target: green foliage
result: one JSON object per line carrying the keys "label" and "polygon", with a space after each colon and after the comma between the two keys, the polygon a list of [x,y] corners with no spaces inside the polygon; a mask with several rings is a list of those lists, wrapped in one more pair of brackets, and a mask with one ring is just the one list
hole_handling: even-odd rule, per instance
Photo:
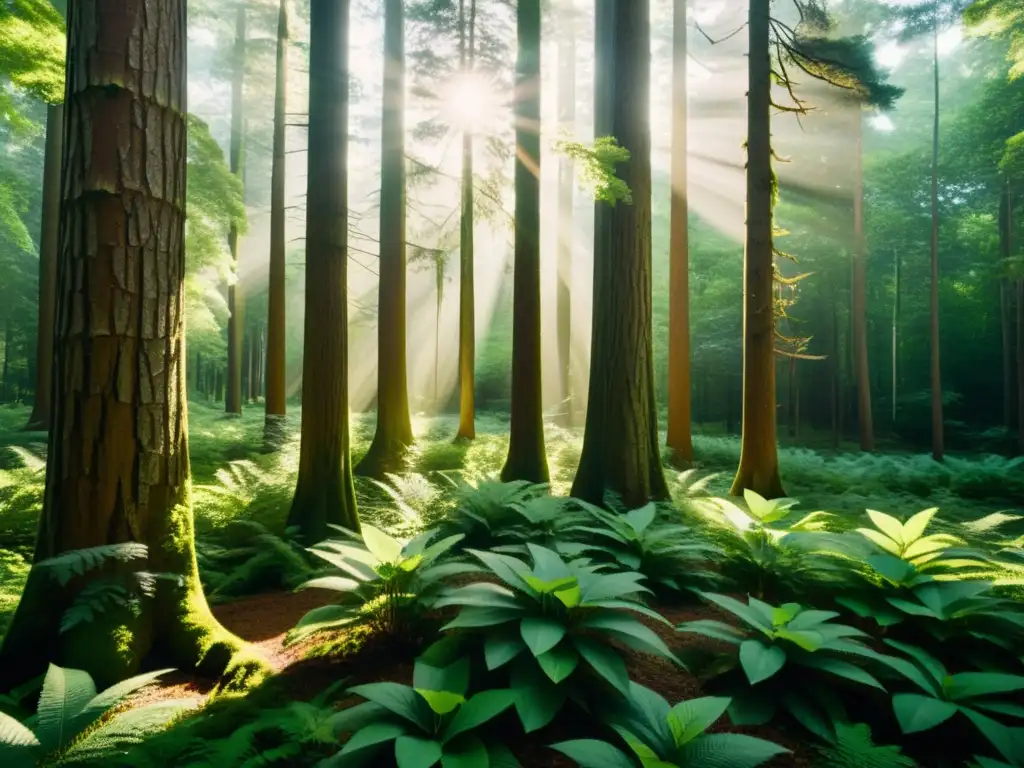
{"label": "green foliage", "polygon": [[564,154],[579,164],[581,178],[588,184],[593,186],[595,200],[607,203],[613,207],[620,201],[632,205],[632,192],[626,182],[617,176],[617,166],[628,161],[630,157],[629,150],[619,145],[618,140],[612,136],[597,137],[591,147],[575,141],[558,141],[555,146],[555,151]]}
{"label": "green foliage", "polygon": [[836,722],[836,743],[818,747],[820,762],[815,764],[821,768],[914,768],[916,763],[901,752],[898,746],[878,746],[873,740],[870,727],[864,724],[852,724]]}
{"label": "green foliage", "polygon": [[885,690],[876,677],[864,667],[863,661],[877,661],[882,657],[858,639],[867,637],[866,633],[853,627],[832,622],[839,613],[805,608],[795,603],[773,606],[750,596],[746,604],[726,595],[707,593],[703,597],[745,624],[748,629],[739,629],[718,620],[704,619],[684,623],[677,627],[680,631],[699,634],[734,645],[739,651],[712,670],[713,676],[723,675],[734,699],[728,711],[735,724],[763,724],[775,717],[780,708],[812,733],[828,742],[834,742],[836,737],[835,723],[844,719],[842,701],[836,694],[837,683],[850,683]]}
{"label": "green foliage", "polygon": [[547,485],[533,484],[526,481],[516,481],[505,483],[495,480],[487,479],[477,482],[463,482],[458,486],[456,504],[440,523],[442,535],[460,534],[464,536],[463,546],[467,548],[488,548],[494,544],[514,526],[526,522],[520,511],[525,504],[547,493]]}
{"label": "green foliage", "polygon": [[[10,0],[0,5],[0,76],[17,88],[49,103],[60,103],[63,99],[65,47],[64,21],[62,15],[49,0]],[[17,113],[15,104],[5,88],[0,88],[0,118],[16,123],[24,119]]]}
{"label": "green foliage", "polygon": [[212,602],[281,587],[293,588],[309,577],[314,570],[303,548],[296,539],[298,529],[287,529],[283,537],[275,534],[259,522],[235,518],[229,521],[224,528],[203,536],[196,541],[196,553],[206,597]]}
{"label": "green foliage", "polygon": [[976,33],[986,35],[1004,35],[1008,33],[1010,38],[1010,45],[1007,57],[1013,64],[1010,74],[1012,78],[1024,75],[1024,7],[1016,0],[976,0],[964,10],[964,20],[968,27],[973,28]]}
{"label": "green foliage", "polygon": [[[723,768],[753,768],[789,751],[769,741],[741,734],[705,733],[723,715],[730,704],[730,699],[721,697],[705,697],[682,701],[672,707],[658,694],[636,683],[630,683],[627,705],[621,705],[609,715],[609,723],[631,749],[643,768]],[[573,759],[582,768],[630,768],[636,761],[608,743],[586,739],[558,743],[551,746]]]}

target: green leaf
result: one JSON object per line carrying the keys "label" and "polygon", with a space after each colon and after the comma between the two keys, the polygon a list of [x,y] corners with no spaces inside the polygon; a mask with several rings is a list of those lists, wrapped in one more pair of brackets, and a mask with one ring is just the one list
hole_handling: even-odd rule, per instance
{"label": "green leaf", "polygon": [[582,590],[577,582],[567,588],[558,590],[553,592],[554,597],[560,601],[568,608],[574,608],[580,605],[582,597]]}
{"label": "green leaf", "polygon": [[655,518],[657,509],[655,503],[651,502],[643,507],[627,512],[624,516],[624,520],[633,530],[638,537],[642,536],[653,522]]}
{"label": "green leaf", "polygon": [[774,676],[786,663],[786,654],[782,649],[775,646],[767,646],[757,640],[748,640],[741,643],[739,655],[741,664],[751,685],[755,685]]}
{"label": "green leaf", "polygon": [[576,762],[582,768],[634,768],[633,762],[622,752],[606,742],[590,739],[568,741],[552,744],[551,748],[565,755]]}
{"label": "green leaf", "polygon": [[[918,647],[892,639],[885,639],[885,643],[909,656],[915,661],[927,672],[938,687],[928,686],[937,692],[943,685],[948,673],[944,665],[934,657],[926,651]],[[911,676],[907,676],[915,682],[920,683]]]}
{"label": "green leaf", "polygon": [[336,736],[346,733],[354,733],[369,725],[389,716],[389,711],[378,704],[371,702],[364,702],[357,705],[343,709],[331,715],[324,723],[326,730]]}
{"label": "green leaf", "polygon": [[1017,728],[1010,728],[968,707],[960,706],[960,710],[1001,754],[1004,757],[1012,762],[1018,759],[1024,752],[1024,730]]}
{"label": "green leaf", "polygon": [[167,668],[134,676],[109,687],[95,695],[75,718],[73,724],[73,728],[76,733],[80,733],[113,707],[120,703],[124,698],[174,670]]}
{"label": "green leaf", "polygon": [[296,589],[321,589],[342,592],[350,592],[359,588],[363,584],[353,579],[337,576],[326,576],[305,581]]}
{"label": "green leaf", "polygon": [[414,736],[405,735],[399,737],[395,743],[395,755],[398,768],[430,768],[439,762],[442,756],[442,746],[438,742]]}
{"label": "green leaf", "polygon": [[471,606],[463,608],[456,618],[442,627],[442,631],[463,628],[475,628],[496,626],[505,623],[520,619],[523,613],[522,609],[500,608],[480,608]]}
{"label": "green leaf", "polygon": [[579,661],[579,654],[571,647],[565,646],[554,648],[543,654],[537,656],[537,661],[544,672],[553,683],[558,684],[567,678],[575,669]]}
{"label": "green leaf", "polygon": [[640,651],[653,654],[677,663],[679,661],[657,634],[636,620],[624,615],[607,614],[587,617],[580,623],[579,627],[605,631],[610,633],[622,642],[630,647]]}
{"label": "green leaf", "polygon": [[69,744],[77,734],[73,730],[74,720],[97,694],[92,679],[88,673],[80,670],[66,669],[50,664],[44,680],[39,699],[35,732],[43,751],[48,754],[63,748]]}
{"label": "green leaf", "polygon": [[954,701],[979,696],[1000,694],[1024,689],[1024,677],[1010,674],[990,672],[964,672],[952,676],[948,683],[944,686],[947,697]]}
{"label": "green leaf", "polygon": [[469,606],[490,608],[495,607],[516,609],[521,607],[514,592],[503,586],[487,582],[482,582],[444,591],[434,605],[438,608],[453,606]]}
{"label": "green leaf", "polygon": [[565,700],[565,694],[563,690],[553,685],[531,661],[529,667],[522,664],[514,666],[510,680],[511,686],[516,694],[516,709],[525,732],[529,733],[548,725],[562,708]]}
{"label": "green leaf", "polygon": [[752,515],[760,521],[764,522],[764,518],[768,515],[775,509],[775,505],[756,492],[750,489],[744,489],[744,499]]}
{"label": "green leaf", "polygon": [[[500,763],[489,755],[487,747],[478,738],[463,738],[456,744],[446,744],[441,763],[442,768],[498,768]],[[513,762],[508,765],[518,767],[518,763]]]}
{"label": "green leaf", "polygon": [[417,725],[424,731],[430,731],[430,710],[425,701],[413,688],[392,682],[382,682],[360,685],[349,689],[349,693],[358,695],[385,708],[391,712]]}
{"label": "green leaf", "polygon": [[958,710],[957,705],[950,702],[942,701],[933,697],[917,694],[896,694],[893,698],[893,709],[903,733],[907,734],[929,730],[951,718]]}
{"label": "green leaf", "polygon": [[518,634],[506,633],[488,633],[484,639],[484,651],[487,668],[492,671],[501,667],[519,655],[527,647]]}
{"label": "green leaf", "polygon": [[776,700],[767,694],[763,694],[752,689],[748,689],[741,694],[734,697],[728,709],[729,717],[735,725],[762,725],[770,721],[775,715],[777,708]]}
{"label": "green leaf", "polygon": [[682,623],[677,627],[677,631],[697,634],[735,644],[741,643],[747,637],[734,627],[716,620],[701,619]]}
{"label": "green leaf", "polygon": [[526,577],[530,573],[527,565],[516,558],[510,556],[492,552],[469,549],[467,551],[478,559],[494,573],[499,579],[515,589],[530,594],[535,594],[535,590],[527,584]]}
{"label": "green leaf", "polygon": [[794,617],[787,625],[788,630],[800,630],[815,629],[819,625],[839,616],[838,612],[819,610],[804,610]]}
{"label": "green leaf", "polygon": [[751,607],[729,596],[715,593],[700,593],[702,597],[710,601],[739,618],[756,629],[767,634],[772,630],[771,621],[760,616],[758,612]]}
{"label": "green leaf", "polygon": [[835,739],[835,728],[833,720],[825,709],[820,706],[816,706],[810,702],[803,695],[787,692],[782,695],[782,704],[799,724],[828,743],[833,743]]}
{"label": "green leaf", "polygon": [[667,720],[677,747],[681,747],[700,735],[723,715],[731,703],[731,699],[727,697],[702,697],[681,702],[675,705],[669,713]]}
{"label": "green leaf", "polygon": [[368,551],[381,563],[397,563],[401,558],[403,544],[374,526],[365,523],[360,526],[363,541]]}
{"label": "green leaf", "polygon": [[533,575],[545,581],[553,581],[567,578],[572,576],[568,566],[560,556],[553,550],[528,542],[527,547],[534,561]]}
{"label": "green leaf", "polygon": [[30,750],[35,747],[39,747],[40,743],[33,732],[20,722],[4,712],[0,712],[0,754],[5,760],[4,765],[7,765],[7,760],[15,761],[19,755],[25,758],[25,765],[35,765],[35,758],[30,756]]}
{"label": "green leaf", "polygon": [[816,669],[885,691],[884,686],[872,675],[862,668],[840,659],[817,656],[809,656],[796,662],[802,666]]}
{"label": "green leaf", "polygon": [[406,733],[405,727],[396,723],[384,722],[378,722],[369,724],[355,733],[342,748],[340,755],[346,755],[359,750],[395,740]]}
{"label": "green leaf", "polygon": [[444,732],[443,740],[446,744],[458,735],[471,731],[490,721],[515,704],[516,694],[514,690],[508,689],[494,689],[479,693],[469,699],[459,710]]}
{"label": "green leaf", "polygon": [[[914,515],[903,524],[901,534],[903,543],[907,545],[911,545],[919,539],[938,511],[938,508],[930,508],[917,513]],[[911,557],[909,550],[906,553],[907,558]]]}
{"label": "green leaf", "polygon": [[539,656],[555,647],[566,634],[567,629],[564,623],[554,619],[542,617],[529,617],[523,619],[520,625],[520,630],[522,638],[535,657]]}
{"label": "green leaf", "polygon": [[903,524],[894,517],[884,513],[868,509],[867,514],[878,530],[902,548],[906,542],[903,538]]}
{"label": "green leaf", "polygon": [[427,703],[432,711],[438,715],[446,715],[453,711],[466,701],[463,695],[446,691],[438,691],[416,688],[415,690]]}
{"label": "green leaf", "polygon": [[684,746],[679,756],[678,765],[694,768],[755,768],[767,762],[775,756],[788,753],[788,749],[763,739],[740,734],[728,734],[716,733],[706,735]]}
{"label": "green leaf", "polygon": [[589,637],[578,636],[571,639],[577,650],[586,662],[603,678],[624,695],[628,696],[630,691],[628,672],[624,661],[617,651]]}
{"label": "green leaf", "polygon": [[813,652],[823,647],[825,640],[824,636],[819,632],[808,630],[798,631],[794,631],[784,628],[780,628],[774,632],[775,637],[786,640],[809,652]]}

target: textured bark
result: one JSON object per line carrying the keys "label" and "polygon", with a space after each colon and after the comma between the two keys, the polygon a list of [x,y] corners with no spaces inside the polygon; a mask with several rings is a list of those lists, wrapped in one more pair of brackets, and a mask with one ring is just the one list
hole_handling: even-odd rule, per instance
{"label": "textured bark", "polygon": [[[139,542],[148,545],[147,571],[177,574],[183,582],[160,581],[154,599],[142,599],[139,615],[113,606],[90,622],[60,634],[60,617],[72,598],[101,568],[59,589],[48,572],[34,567],[0,653],[0,690],[41,673],[51,661],[90,672],[101,687],[138,671],[147,658],[185,670],[196,667],[218,674],[228,669],[243,644],[216,623],[209,611],[198,579],[190,503],[184,336],[184,236],[186,175],[186,0],[123,0],[119,3],[80,0],[70,8],[55,350],[55,404],[35,562],[72,550],[119,542]],[[245,671],[259,667],[249,656]]]}
{"label": "textured bark", "polygon": [[387,474],[404,470],[406,451],[413,441],[408,395],[406,336],[406,189],[404,128],[405,90],[404,13],[401,0],[385,0],[384,66],[381,179],[379,232],[380,248],[379,275],[377,424],[372,444],[354,471],[358,474],[380,478]]}
{"label": "textured bark", "polygon": [[285,201],[287,164],[286,159],[286,121],[288,73],[289,19],[288,0],[280,0],[277,47],[271,194],[270,248],[268,294],[268,314],[266,340],[264,444],[269,448],[276,448],[282,443],[286,429],[286,223]]}
{"label": "textured bark", "polygon": [[931,183],[931,244],[930,315],[930,372],[932,439],[932,457],[937,461],[942,461],[944,456],[944,431],[940,352],[939,293],[939,231],[938,186],[939,123],[940,89],[938,51],[938,21],[936,20],[933,31],[933,47],[934,107],[932,144]]}
{"label": "textured bark", "polygon": [[[557,318],[557,341],[559,372],[559,395],[566,425],[571,427],[574,423],[575,407],[572,389],[572,348],[571,343],[572,305],[571,298],[573,263],[575,164],[569,155],[564,153],[559,157],[558,176],[558,234],[556,308]],[[560,128],[570,135],[575,135],[576,107],[576,70],[575,9],[570,2],[564,11],[568,18],[567,27],[561,34],[558,45],[558,115]]]}
{"label": "textured bark", "polygon": [[776,437],[776,385],[774,341],[772,213],[772,186],[770,128],[771,63],[770,58],[770,0],[750,0],[749,27],[746,200],[746,225],[744,263],[743,362],[743,405],[740,461],[731,491],[735,496],[750,488],[768,499],[784,496],[779,470]]}
{"label": "textured bark", "polygon": [[297,486],[287,525],[298,526],[309,545],[327,536],[329,522],[359,531],[350,455],[348,386],[347,237],[348,198],[347,185],[349,58],[349,0],[310,0],[310,35],[309,138],[307,185],[306,282],[300,459]]}
{"label": "textured bark", "polygon": [[547,482],[549,478],[544,439],[541,369],[540,241],[540,207],[541,17],[540,0],[520,0],[517,7],[517,45],[515,117],[516,140],[515,187],[515,234],[511,411],[509,452],[500,476],[503,481],[524,480],[536,483]]}
{"label": "textured bark", "polygon": [[649,121],[650,45],[649,0],[598,0],[595,42],[595,136],[613,135],[630,153],[629,161],[619,166],[619,174],[632,191],[633,204],[596,203],[592,337],[588,406],[581,458],[571,495],[601,504],[607,491],[618,495],[630,508],[669,496],[660,459],[654,387],[652,341],[651,200],[651,141]]}
{"label": "textured bark", "polygon": [[61,162],[63,127],[63,105],[49,105],[47,112],[47,121],[42,194],[42,215],[40,239],[38,303],[38,325],[36,355],[36,379],[33,409],[25,429],[49,430],[52,403],[53,343],[57,273],[57,254],[59,233]]}
{"label": "textured bark", "polygon": [[[475,440],[475,284],[474,271],[475,243],[473,137],[471,126],[466,125],[463,132],[462,146],[460,241],[459,360],[459,424],[456,440]],[[460,67],[464,74],[472,73],[474,67],[475,43],[476,0],[470,0],[468,26],[465,17],[465,0],[460,0],[459,9],[460,43]]]}
{"label": "textured bark", "polygon": [[[231,133],[229,152],[230,171],[241,178],[244,174],[243,145],[244,119],[244,82],[246,51],[246,3],[239,3],[236,13],[236,23],[233,59]],[[232,414],[242,414],[242,361],[244,338],[244,290],[239,283],[228,285],[228,301],[229,317],[227,335],[227,374],[225,404],[225,412]],[[239,232],[234,222],[229,230],[229,245],[233,262],[237,273],[239,265]]]}
{"label": "textured bark", "polygon": [[853,201],[854,217],[854,243],[851,300],[855,367],[857,380],[859,436],[861,451],[870,452],[874,450],[874,438],[867,330],[866,254],[863,209],[863,118],[860,106],[855,106],[855,185]]}
{"label": "textured bark", "polygon": [[675,0],[673,11],[673,112],[672,137],[669,320],[667,446],[678,460],[688,464],[694,459],[691,430],[691,402],[688,249],[687,94],[687,12],[685,0]]}

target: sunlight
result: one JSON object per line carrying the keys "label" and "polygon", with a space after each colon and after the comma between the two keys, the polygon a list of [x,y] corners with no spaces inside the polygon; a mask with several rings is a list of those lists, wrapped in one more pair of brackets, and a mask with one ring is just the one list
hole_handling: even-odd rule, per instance
{"label": "sunlight", "polygon": [[467,73],[454,78],[447,84],[442,93],[442,113],[445,120],[458,130],[468,129],[477,132],[492,119],[494,115],[501,107],[501,101],[495,92],[492,83],[476,73]]}

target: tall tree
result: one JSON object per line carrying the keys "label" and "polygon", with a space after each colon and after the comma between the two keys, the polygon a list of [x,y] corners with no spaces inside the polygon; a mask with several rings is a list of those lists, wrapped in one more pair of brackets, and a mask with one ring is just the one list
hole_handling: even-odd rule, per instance
{"label": "tall tree", "polygon": [[280,445],[284,437],[286,416],[286,223],[286,140],[289,27],[289,15],[288,0],[280,0],[277,47],[271,192],[270,246],[266,343],[265,414],[264,443],[272,448]]}
{"label": "tall tree", "polygon": [[[239,2],[236,9],[235,38],[233,54],[231,131],[229,154],[231,172],[242,179],[244,175],[244,87],[246,56],[246,29],[247,15],[245,2]],[[244,340],[244,290],[236,281],[228,285],[228,305],[229,315],[227,337],[227,376],[225,400],[225,411],[231,414],[242,414],[242,360]],[[238,269],[240,230],[233,221],[229,234],[229,245],[236,273]]]}
{"label": "tall tree", "polygon": [[549,478],[544,438],[541,369],[540,243],[541,14],[540,0],[519,0],[517,7],[517,48],[515,106],[516,157],[515,166],[515,232],[511,414],[509,452],[500,476],[503,481],[526,480],[536,483],[547,482]]}
{"label": "tall tree", "polygon": [[856,103],[853,116],[855,136],[854,152],[855,174],[855,187],[853,193],[854,232],[851,297],[852,330],[858,399],[858,414],[860,449],[868,453],[874,450],[874,437],[867,329],[867,278],[863,204],[864,200],[863,185],[863,109]]}
{"label": "tall tree", "polygon": [[[456,439],[471,440],[475,438],[475,357],[476,353],[474,261],[475,257],[474,176],[473,151],[474,144],[473,125],[463,125],[460,194],[460,283],[459,306],[459,425]],[[466,0],[459,0],[459,64],[461,77],[472,77],[475,63],[476,33],[476,0],[469,0],[468,24],[466,16]]]}
{"label": "tall tree", "polygon": [[673,85],[670,256],[670,266],[667,445],[678,461],[692,463],[690,350],[689,295],[687,132],[687,33],[687,8],[685,0],[673,0]]}
{"label": "tall tree", "polygon": [[[88,672],[103,686],[135,673],[152,654],[180,668],[245,675],[263,667],[251,657],[238,662],[244,644],[220,626],[208,610],[197,571],[190,499],[185,384],[184,313],[186,158],[186,0],[99,2],[72,2],[68,22],[68,55],[62,176],[63,199],[59,249],[54,418],[50,436],[44,500],[32,572],[0,652],[0,691],[42,673],[50,660]],[[146,571],[175,574],[180,580],[158,580],[153,598],[142,598],[136,612],[124,603],[111,605],[91,621],[61,632],[62,613],[83,590],[121,573],[128,582],[141,565]],[[96,569],[60,587],[40,561],[77,550],[113,544],[145,544],[145,555],[115,568]]]}
{"label": "tall tree", "polygon": [[[572,387],[572,298],[571,293],[573,264],[575,169],[574,159],[570,153],[562,153],[559,158],[558,175],[558,238],[556,306],[557,320],[557,341],[559,372],[559,394],[567,427],[573,425],[575,408]],[[568,0],[561,9],[563,25],[560,30],[558,45],[558,116],[560,128],[569,135],[575,134],[576,110],[576,29],[578,21],[574,0]]]}
{"label": "tall tree", "polygon": [[629,153],[619,175],[631,192],[631,200],[610,204],[598,201],[595,210],[593,313],[589,392],[583,447],[571,495],[600,504],[608,491],[618,495],[631,507],[669,496],[660,458],[654,385],[652,341],[651,188],[651,141],[649,115],[650,55],[650,0],[597,0],[595,47],[595,137],[613,136]]}
{"label": "tall tree", "polygon": [[405,106],[405,57],[403,0],[384,0],[384,66],[380,214],[377,419],[376,430],[371,446],[354,471],[358,474],[381,478],[387,473],[400,471],[404,467],[406,451],[413,441],[408,397],[406,335],[406,192],[404,120]]}
{"label": "tall tree", "polygon": [[358,531],[359,527],[350,456],[348,380],[348,332],[347,301],[348,209],[347,180],[350,0],[310,0],[308,188],[306,235],[306,301],[302,393],[301,443],[297,486],[287,524],[299,527],[308,544],[324,539],[330,522]]}

